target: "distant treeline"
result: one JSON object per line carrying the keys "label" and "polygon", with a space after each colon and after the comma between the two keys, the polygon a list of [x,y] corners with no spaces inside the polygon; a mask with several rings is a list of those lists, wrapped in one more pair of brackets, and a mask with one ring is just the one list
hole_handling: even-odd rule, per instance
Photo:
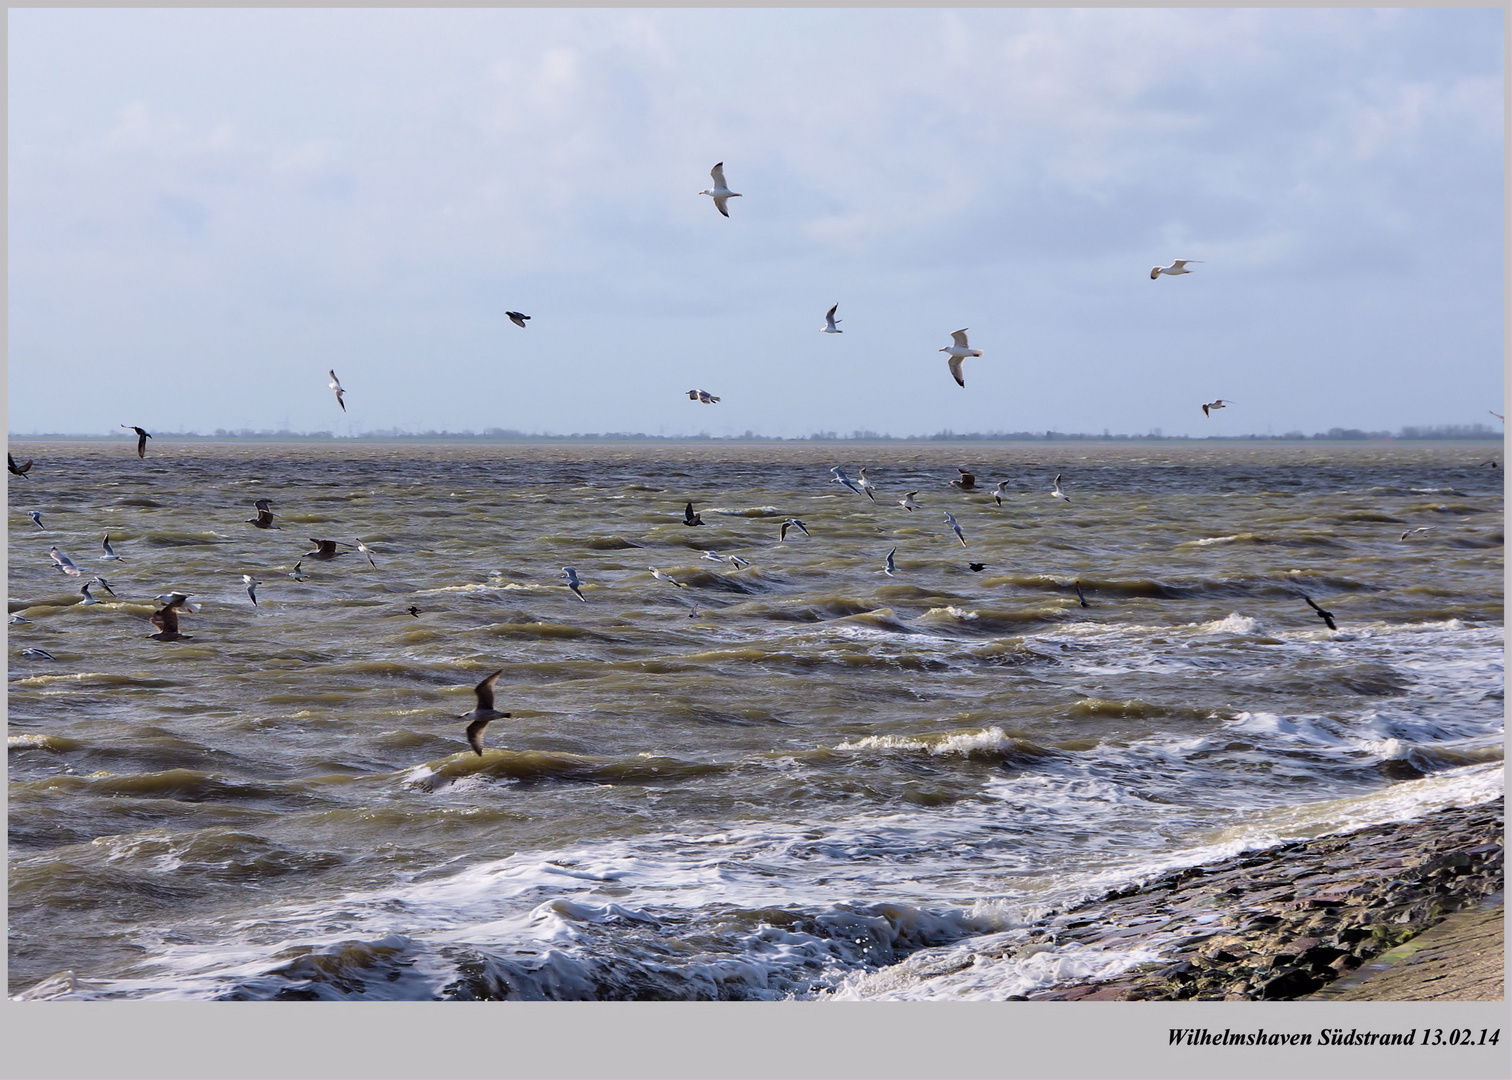
{"label": "distant treeline", "polygon": [[[489,428],[479,432],[377,430],[343,437],[330,431],[296,432],[285,430],[217,429],[212,433],[157,431],[153,436],[178,440],[217,440],[238,439],[272,441],[370,440],[555,442],[578,441],[626,442],[677,442],[698,441],[721,442],[1030,442],[1041,441],[1116,442],[1139,441],[1281,441],[1418,440],[1503,440],[1503,432],[1478,423],[1470,425],[1408,426],[1396,432],[1337,428],[1311,435],[1296,430],[1279,435],[1262,434],[1191,436],[1165,436],[1158,427],[1148,434],[1125,434],[1043,431],[939,432],[928,435],[895,436],[862,429],[843,435],[832,430],[791,438],[761,435],[749,430],[739,436],[713,436],[707,433],[671,436],[626,432],[555,434],[527,433],[512,429]],[[8,438],[82,439],[130,439],[136,436],[115,434],[100,436],[46,433],[12,434]]]}

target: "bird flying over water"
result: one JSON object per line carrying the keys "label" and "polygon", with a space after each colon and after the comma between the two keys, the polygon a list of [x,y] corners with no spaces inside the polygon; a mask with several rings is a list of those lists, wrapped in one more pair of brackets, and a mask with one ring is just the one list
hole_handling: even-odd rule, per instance
{"label": "bird flying over water", "polygon": [[301,572],[302,558],[297,562],[295,567],[289,576],[295,580],[301,582],[305,580]]}
{"label": "bird flying over water", "polygon": [[992,493],[997,506],[1001,506],[1003,500],[1008,494],[1007,487],[1009,481],[1000,481]]}
{"label": "bird flying over water", "polygon": [[1069,504],[1070,500],[1061,488],[1062,473],[1056,475],[1053,486],[1049,493],[1054,497],[1064,500]]}
{"label": "bird flying over water", "polygon": [[166,604],[163,608],[152,615],[149,621],[155,626],[159,628],[159,633],[148,635],[150,639],[165,641],[192,640],[189,636],[179,633],[179,623],[178,606],[174,604]]}
{"label": "bird flying over water", "polygon": [[967,328],[952,332],[953,345],[937,350],[949,354],[948,365],[950,371],[955,380],[962,388],[965,384],[962,369],[962,361],[968,357],[979,357],[983,355],[981,351],[970,348],[967,339]]}
{"label": "bird flying over water", "polygon": [[475,709],[467,713],[461,714],[459,718],[470,721],[465,733],[469,744],[478,756],[483,756],[483,733],[489,722],[496,719],[508,718],[512,715],[507,712],[501,712],[495,709],[495,685],[502,672],[502,667],[482,680],[474,689],[477,701]]}
{"label": "bird flying over water", "polygon": [[703,525],[701,514],[696,513],[690,500],[685,507],[684,517],[682,523],[688,527],[694,527]]}
{"label": "bird flying over water", "polygon": [[505,313],[512,322],[519,327],[526,328],[526,321],[532,317],[516,311],[506,311]]}
{"label": "bird flying over water", "polygon": [[416,605],[412,605],[406,610],[410,615],[417,618],[421,615],[421,609]]}
{"label": "bird flying over water", "polygon": [[686,588],[683,584],[678,582],[669,575],[659,570],[658,568],[652,566],[648,568],[651,573],[657,580],[669,582],[678,588]]}
{"label": "bird flying over water", "polygon": [[1301,594],[1310,607],[1312,607],[1319,616],[1331,631],[1337,629],[1332,612],[1324,610],[1309,597],[1304,594]]}
{"label": "bird flying over water", "polygon": [[985,567],[985,563],[975,562],[968,562],[968,568],[973,572],[981,572]]}
{"label": "bird flying over water", "polygon": [[25,477],[26,473],[31,469],[34,463],[30,458],[22,465],[17,465],[13,456],[8,453],[8,468],[10,473],[20,476]]}
{"label": "bird flying over water", "polygon": [[832,478],[831,482],[839,483],[855,493],[859,494],[863,493],[862,488],[849,478],[842,467],[837,466],[831,468]]}
{"label": "bird flying over water", "polygon": [[36,511],[28,512],[28,516],[39,529],[46,529],[42,522],[42,516],[40,512]]}
{"label": "bird flying over water", "polygon": [[110,543],[108,532],[104,537],[102,544],[104,553],[101,560],[115,560],[124,561],[123,557],[115,553]]}
{"label": "bird flying over water", "polygon": [[52,546],[49,553],[56,566],[62,571],[68,574],[77,576],[83,572],[56,546]]}
{"label": "bird flying over water", "polygon": [[91,580],[90,584],[98,584],[114,597],[115,594],[113,589],[107,580],[100,576],[96,576]]}
{"label": "bird flying over water", "polygon": [[100,603],[100,601],[91,594],[90,589],[91,581],[82,585],[80,591],[83,598],[80,602],[80,606],[86,606]]}
{"label": "bird flying over water", "polygon": [[252,519],[245,520],[261,529],[278,529],[279,527],[273,524],[274,516],[270,508],[270,500],[265,498],[257,500],[254,504],[257,516]]}
{"label": "bird flying over water", "polygon": [[832,333],[844,333],[835,325],[840,321],[844,321],[835,318],[835,314],[838,307],[838,302],[828,310],[825,316],[826,324],[819,332]]}
{"label": "bird flying over water", "polygon": [[1201,406],[1205,416],[1210,415],[1210,410],[1224,409],[1228,404],[1233,402],[1227,402],[1223,399],[1218,399],[1209,403],[1205,403]]}
{"label": "bird flying over water", "polygon": [[343,412],[346,411],[344,403],[344,391],[333,369],[328,371],[331,381],[328,385],[334,392],[337,400]]}
{"label": "bird flying over water", "polygon": [[804,522],[795,518],[785,519],[780,525],[779,542],[784,541],[786,535],[790,528],[796,528],[803,533],[806,537],[810,535]]}
{"label": "bird flying over water", "polygon": [[133,430],[138,436],[137,450],[138,450],[139,459],[145,456],[146,440],[153,437],[141,427],[133,425],[121,424],[120,426]]}
{"label": "bird flying over water", "polygon": [[356,538],[358,551],[366,555],[371,566],[376,569],[376,563],[373,558],[373,550],[362,542],[360,538]]}
{"label": "bird flying over water", "polygon": [[255,593],[255,587],[262,583],[249,574],[243,574],[242,578],[247,587],[247,593],[255,607],[258,603]]}
{"label": "bird flying over water", "polygon": [[960,475],[958,479],[949,481],[950,485],[956,487],[960,490],[967,491],[975,490],[975,478],[973,474],[957,466]]}
{"label": "bird flying over water", "polygon": [[896,569],[894,557],[897,548],[894,548],[887,553],[884,569],[878,572],[885,574],[890,577],[894,575]]}
{"label": "bird flying over water", "polygon": [[332,540],[311,538],[310,542],[317,545],[316,550],[304,553],[302,557],[310,557],[323,561],[328,561],[348,553],[336,550],[337,541]]}
{"label": "bird flying over water", "polygon": [[1091,606],[1089,602],[1084,597],[1079,579],[1073,582],[1079,601],[1081,607],[1086,608]]}
{"label": "bird flying over water", "polygon": [[577,596],[580,601],[587,602],[585,597],[581,594],[581,587],[582,583],[573,567],[562,567],[562,576],[566,579],[568,588]]}
{"label": "bird flying over water", "polygon": [[866,475],[866,468],[862,467],[859,471],[858,478],[856,482],[857,486],[865,492],[871,500],[875,503],[874,486],[869,480]]}
{"label": "bird flying over water", "polygon": [[964,547],[967,545],[962,529],[952,514],[947,511],[944,515],[947,522]]}
{"label": "bird flying over water", "polygon": [[1431,531],[1437,527],[1431,526],[1424,526],[1407,530],[1402,533],[1400,539],[1404,542],[1411,534],[1417,533]]}
{"label": "bird flying over water", "polygon": [[1182,259],[1176,260],[1168,267],[1154,266],[1150,272],[1150,280],[1155,280],[1162,274],[1173,276],[1191,273],[1186,267],[1189,263],[1200,262],[1202,260],[1189,260]]}
{"label": "bird flying over water", "polygon": [[915,510],[917,505],[914,500],[914,496],[918,494],[917,490],[907,492],[899,501],[899,505],[911,512]]}
{"label": "bird flying over water", "polygon": [[723,162],[715,164],[711,171],[711,176],[714,182],[714,187],[700,191],[699,194],[711,196],[719,212],[728,219],[729,215],[726,204],[729,198],[736,197],[742,197],[740,193],[735,193],[728,188],[723,170]]}

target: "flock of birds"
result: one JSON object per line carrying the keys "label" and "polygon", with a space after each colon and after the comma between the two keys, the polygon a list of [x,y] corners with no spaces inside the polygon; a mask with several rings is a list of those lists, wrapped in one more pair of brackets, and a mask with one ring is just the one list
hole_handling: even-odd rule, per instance
{"label": "flock of birds", "polygon": [[[469,721],[465,737],[476,754],[483,755],[483,731],[491,721],[511,716],[495,709],[495,690],[502,668],[480,681],[474,689],[477,706],[459,718]],[[196,610],[188,604],[189,594],[171,591],[154,597],[162,606],[149,617],[157,632],[148,637],[165,642],[192,640],[180,630],[180,612]],[[948,369],[957,384],[964,388],[963,361],[984,354],[969,344],[967,327],[951,332],[952,344],[937,350],[947,354]],[[330,561],[347,554],[354,545],[327,538],[312,538],[314,550],[303,553],[289,577],[301,582],[303,560]],[[698,193],[711,197],[720,215],[729,218],[728,200],[743,196],[729,188],[721,161],[710,172],[715,185]],[[831,469],[831,481],[876,503],[876,489],[863,467],[854,479],[840,466]],[[270,500],[261,498],[254,503],[255,516],[246,521],[258,529],[278,529]],[[1198,260],[1180,259],[1150,269],[1150,280],[1192,273],[1187,267]],[[55,567],[66,575],[81,576],[84,572],[55,545],[48,552]],[[585,584],[574,567],[566,566],[560,575],[573,595],[581,602],[588,602],[582,591]],[[104,577],[94,576],[80,588],[81,605],[100,603],[90,589],[96,585],[116,595]],[[806,522],[791,516],[780,523],[777,542],[785,542],[791,530],[810,536]],[[730,563],[737,571],[751,565],[746,559],[708,550],[703,559]],[[968,546],[965,530],[951,512],[944,511],[944,521],[964,549]],[[959,478],[948,482],[960,491],[978,491],[974,474],[959,468]],[[839,334],[838,301],[825,312],[822,333]],[[150,433],[138,425],[121,424],[137,435],[137,455],[144,459]],[[344,399],[347,392],[332,368],[329,385],[342,412],[347,411]],[[686,392],[690,400],[709,405],[720,403],[721,398],[699,387]],[[8,453],[9,473],[27,479],[34,465],[32,459],[20,464]],[[905,492],[896,502],[909,513],[917,511],[919,490]],[[1062,474],[1057,474],[1047,494],[1070,505],[1071,498],[1062,488]],[[705,524],[691,502],[687,502],[682,523],[690,528]],[[879,573],[891,577],[898,573],[895,547],[888,552]],[[264,583],[250,574],[242,575],[249,600],[257,606],[256,587]],[[647,568],[655,579],[682,589],[686,586],[655,566]],[[1302,596],[1331,630],[1337,629],[1333,614]],[[511,309],[504,314],[517,326],[524,329],[531,316]],[[355,549],[376,568],[373,549],[356,537]],[[1006,480],[990,491],[999,508],[1009,493]],[[1231,403],[1221,398],[1201,405],[1205,417]],[[102,545],[104,560],[120,560],[106,533]],[[31,511],[28,516],[39,529],[45,529],[40,511]],[[1432,530],[1432,525],[1406,530],[1400,539]],[[22,654],[53,659],[44,649],[27,649]],[[1077,580],[1073,584],[1082,607],[1090,607]],[[21,612],[11,616],[11,624],[30,622]],[[968,562],[970,570],[980,573],[986,563]],[[418,618],[422,611],[412,604],[407,613]],[[691,615],[699,614],[695,603]]]}

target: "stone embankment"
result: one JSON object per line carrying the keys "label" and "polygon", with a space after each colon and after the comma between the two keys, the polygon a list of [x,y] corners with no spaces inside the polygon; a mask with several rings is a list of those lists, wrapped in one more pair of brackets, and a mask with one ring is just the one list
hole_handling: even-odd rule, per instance
{"label": "stone embankment", "polygon": [[[1056,986],[1029,994],[1031,1000],[1289,1000],[1309,996],[1388,953],[1462,909],[1477,907],[1503,889],[1503,809],[1500,802],[1446,810],[1424,818],[1245,853],[1208,866],[1185,869],[1135,888],[1117,891],[1055,919],[1055,942],[1127,949],[1145,945],[1161,949],[1162,961],[1135,968],[1103,983]],[[1500,971],[1504,944],[1499,920],[1476,921],[1476,929],[1435,944],[1450,969],[1494,950],[1490,963]],[[1348,996],[1353,1000],[1416,1000],[1410,981],[1356,978]],[[1501,998],[1501,978],[1479,991]],[[1438,990],[1452,993],[1453,977]]]}

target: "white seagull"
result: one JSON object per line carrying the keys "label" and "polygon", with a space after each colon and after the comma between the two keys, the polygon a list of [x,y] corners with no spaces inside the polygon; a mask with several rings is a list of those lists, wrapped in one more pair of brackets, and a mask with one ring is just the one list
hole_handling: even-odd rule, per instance
{"label": "white seagull", "polygon": [[704,404],[710,404],[717,403],[721,400],[720,397],[712,395],[703,389],[687,390],[687,395],[690,400],[695,400]]}
{"label": "white seagull", "polygon": [[669,575],[659,570],[658,568],[652,566],[648,568],[654,577],[658,580],[668,582],[679,588],[686,588],[683,584],[676,581]]}
{"label": "white seagull", "polygon": [[887,553],[885,568],[879,572],[885,574],[890,577],[894,575],[896,568],[894,558],[896,547]]}
{"label": "white seagull", "polygon": [[868,479],[866,475],[866,470],[864,467],[859,470],[859,475],[856,483],[868,496],[875,504],[874,486]]}
{"label": "white seagull", "polygon": [[42,522],[42,516],[40,512],[36,511],[32,511],[27,513],[29,517],[39,529],[46,529]]}
{"label": "white seagull", "polygon": [[967,546],[962,530],[958,523],[951,513],[945,512],[944,516],[953,531],[964,547]]}
{"label": "white seagull", "polygon": [[804,522],[799,519],[793,518],[785,520],[781,523],[779,537],[779,542],[783,542],[787,533],[790,528],[796,528],[803,533],[806,537],[810,535]]}
{"label": "white seagull", "polygon": [[83,572],[56,546],[52,546],[49,553],[56,566],[65,573],[76,576]]}
{"label": "white seagull", "polygon": [[862,489],[853,481],[848,476],[842,468],[837,466],[831,469],[832,474],[832,478],[831,482],[835,482],[839,483],[858,494],[863,494]]}
{"label": "white seagull", "polygon": [[90,583],[86,583],[81,586],[80,592],[84,599],[80,601],[80,606],[86,606],[101,603],[98,599],[92,596],[90,589]]}
{"label": "white seagull", "polygon": [[343,412],[346,412],[343,398],[345,392],[332,368],[328,373],[330,375],[331,381],[328,385],[334,392]]}
{"label": "white seagull", "polygon": [[567,567],[563,566],[561,576],[566,579],[567,587],[577,596],[580,601],[587,602],[585,597],[581,594],[581,587],[582,583],[573,567]]}
{"label": "white seagull", "polygon": [[1008,496],[1007,486],[1009,481],[1003,481],[998,483],[992,494],[996,505],[1001,506],[1003,499]]}
{"label": "white seagull", "polygon": [[98,584],[114,597],[115,594],[113,589],[107,580],[99,576],[95,576],[89,584]]}
{"label": "white seagull", "polygon": [[1424,526],[1410,529],[1402,533],[1400,538],[1403,542],[1412,534],[1428,531],[1431,531],[1436,527],[1432,526]]}
{"label": "white seagull", "polygon": [[1150,270],[1150,280],[1155,280],[1162,274],[1173,276],[1191,273],[1186,267],[1188,263],[1201,262],[1200,260],[1177,259],[1168,267],[1155,266]]}
{"label": "white seagull", "polygon": [[1210,415],[1210,410],[1224,409],[1228,404],[1233,402],[1227,402],[1223,399],[1218,399],[1212,402],[1205,403],[1201,406],[1205,416]]}
{"label": "white seagull", "polygon": [[372,567],[376,569],[376,563],[373,559],[373,550],[364,544],[359,537],[357,539],[357,548],[359,552],[365,554]]}
{"label": "white seagull", "polygon": [[711,171],[711,176],[714,181],[714,188],[701,190],[698,194],[711,196],[719,212],[726,217],[730,216],[726,207],[728,198],[741,197],[740,193],[733,192],[727,186],[723,170],[723,162],[715,164]]}
{"label": "white seagull", "polygon": [[899,501],[899,505],[911,512],[915,510],[917,505],[913,498],[919,493],[915,490],[906,493]]}
{"label": "white seagull", "polygon": [[1061,482],[1062,474],[1057,474],[1054,481],[1053,487],[1049,493],[1054,497],[1070,502],[1069,496],[1066,495],[1061,488]]}
{"label": "white seagull", "polygon": [[844,321],[835,318],[835,314],[838,307],[838,302],[828,310],[825,316],[826,324],[819,332],[832,333],[844,333],[835,325],[840,321]]}
{"label": "white seagull", "polygon": [[983,355],[981,351],[970,348],[967,339],[967,328],[952,332],[953,345],[948,347],[937,350],[949,354],[948,366],[953,377],[960,386],[965,387],[962,369],[962,361],[968,357],[979,357]]}
{"label": "white seagull", "polygon": [[114,552],[110,543],[109,536],[110,535],[106,534],[103,541],[103,546],[104,554],[101,560],[120,560],[124,561],[123,558]]}
{"label": "white seagull", "polygon": [[247,587],[247,594],[256,607],[258,603],[255,593],[255,587],[262,583],[249,574],[243,574],[242,578]]}

